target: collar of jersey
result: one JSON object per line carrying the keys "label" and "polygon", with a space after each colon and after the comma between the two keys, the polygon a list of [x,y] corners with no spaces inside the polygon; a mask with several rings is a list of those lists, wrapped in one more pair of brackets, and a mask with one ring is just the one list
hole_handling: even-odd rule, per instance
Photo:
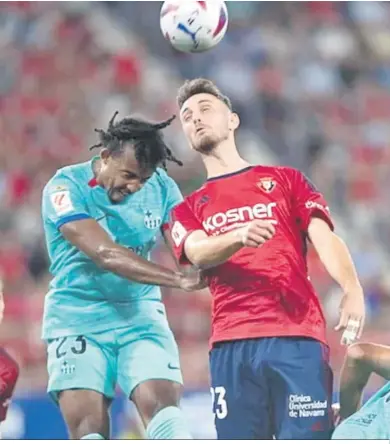
{"label": "collar of jersey", "polygon": [[255,167],[252,165],[249,166],[231,173],[228,173],[223,175],[212,177],[207,179],[207,182],[218,180],[234,176],[245,172]]}

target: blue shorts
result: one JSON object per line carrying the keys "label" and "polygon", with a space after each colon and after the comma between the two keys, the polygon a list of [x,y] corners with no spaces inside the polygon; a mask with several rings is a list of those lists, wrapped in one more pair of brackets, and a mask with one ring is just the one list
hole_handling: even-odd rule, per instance
{"label": "blue shorts", "polygon": [[56,401],[59,392],[71,389],[87,389],[96,391],[110,398],[114,398],[116,383],[129,398],[136,386],[145,381],[153,379],[159,379],[168,380],[182,384],[182,377],[180,367],[178,348],[165,316],[165,311],[161,303],[148,306],[147,313],[140,314],[139,319],[135,316],[133,326],[82,335],[68,336],[50,340],[48,346],[48,372],[49,376],[48,391]]}
{"label": "blue shorts", "polygon": [[335,430],[332,439],[375,440],[390,440],[390,383],[388,383],[365,403],[358,411],[340,424]]}
{"label": "blue shorts", "polygon": [[279,337],[229,341],[215,344],[210,354],[211,381],[214,413],[218,439],[294,439],[330,439],[333,430],[332,399],[333,374],[328,362],[328,348],[323,344],[313,339],[300,337]]}

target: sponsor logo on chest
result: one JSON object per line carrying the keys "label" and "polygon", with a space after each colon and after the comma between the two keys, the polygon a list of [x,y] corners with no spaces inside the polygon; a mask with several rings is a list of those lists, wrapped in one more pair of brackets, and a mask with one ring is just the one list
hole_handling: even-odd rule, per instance
{"label": "sponsor logo on chest", "polygon": [[274,217],[274,210],[277,205],[276,201],[266,204],[262,203],[258,203],[252,206],[245,206],[229,209],[224,212],[219,212],[214,214],[203,221],[203,226],[206,232],[216,235],[221,233],[226,232],[244,225],[249,222],[256,219],[270,219]]}

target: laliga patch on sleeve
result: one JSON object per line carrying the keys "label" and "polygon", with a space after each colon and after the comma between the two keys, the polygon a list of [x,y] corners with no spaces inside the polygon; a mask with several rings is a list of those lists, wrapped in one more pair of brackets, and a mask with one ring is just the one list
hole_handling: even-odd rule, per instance
{"label": "laliga patch on sleeve", "polygon": [[171,232],[171,235],[174,243],[176,247],[180,247],[179,246],[185,237],[187,233],[187,231],[184,227],[180,222],[176,221],[173,225]]}
{"label": "laliga patch on sleeve", "polygon": [[323,206],[322,204],[312,201],[308,201],[305,203],[305,207],[308,209],[310,209],[315,208],[328,213],[330,212],[330,210],[328,206]]}
{"label": "laliga patch on sleeve", "polygon": [[74,210],[74,208],[71,199],[70,194],[71,193],[67,190],[63,191],[59,191],[54,193],[50,195],[50,197],[53,207],[55,211],[58,216],[61,216],[70,212]]}

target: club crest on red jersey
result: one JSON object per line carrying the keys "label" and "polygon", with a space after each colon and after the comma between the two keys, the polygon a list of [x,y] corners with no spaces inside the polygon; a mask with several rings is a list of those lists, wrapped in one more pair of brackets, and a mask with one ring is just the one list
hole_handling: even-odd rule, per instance
{"label": "club crest on red jersey", "polygon": [[276,184],[276,182],[271,178],[261,178],[257,184],[257,185],[260,189],[268,193],[270,193],[275,188]]}

